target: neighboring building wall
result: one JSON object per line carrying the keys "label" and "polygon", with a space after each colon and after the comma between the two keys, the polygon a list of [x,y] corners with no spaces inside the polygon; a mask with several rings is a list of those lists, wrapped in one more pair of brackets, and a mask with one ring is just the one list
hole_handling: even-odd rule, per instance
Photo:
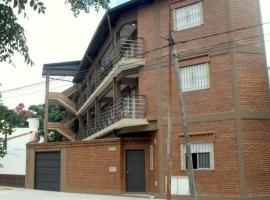
{"label": "neighboring building wall", "polygon": [[18,136],[14,138],[8,139],[7,148],[7,155],[2,158],[1,157],[0,163],[3,165],[0,169],[0,174],[8,174],[21,175],[25,175],[25,170],[26,150],[26,146],[24,145],[30,141],[31,135],[30,129],[26,128],[20,128],[16,130],[16,133],[20,132],[20,136]]}
{"label": "neighboring building wall", "polygon": [[15,128],[13,134],[8,136],[7,147],[7,154],[2,158],[0,158],[0,185],[14,186],[18,186],[23,187],[24,185],[25,180],[26,160],[26,144],[34,139],[34,137],[35,133],[31,131],[37,131],[39,124],[38,120],[34,118],[28,119],[29,123],[29,128]]}
{"label": "neighboring building wall", "polygon": [[0,158],[0,185],[15,186],[24,186],[25,171],[26,153],[26,148],[25,144],[29,142],[31,137],[31,134],[30,129],[26,128],[20,128],[16,130],[16,134],[22,134],[22,135],[9,139],[7,145],[7,155],[6,155],[2,158]]}

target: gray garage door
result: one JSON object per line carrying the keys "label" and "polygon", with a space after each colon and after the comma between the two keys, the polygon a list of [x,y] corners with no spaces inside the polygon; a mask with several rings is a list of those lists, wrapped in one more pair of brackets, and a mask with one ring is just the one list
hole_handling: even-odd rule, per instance
{"label": "gray garage door", "polygon": [[45,190],[56,191],[60,191],[60,152],[36,152],[35,167],[35,189]]}

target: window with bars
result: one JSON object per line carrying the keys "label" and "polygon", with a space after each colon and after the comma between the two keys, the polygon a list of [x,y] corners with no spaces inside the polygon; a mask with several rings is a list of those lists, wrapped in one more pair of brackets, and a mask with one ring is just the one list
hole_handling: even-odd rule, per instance
{"label": "window with bars", "polygon": [[209,74],[209,68],[207,63],[202,63],[204,64],[199,64],[181,68],[178,75],[181,76],[181,85],[183,92],[193,91],[198,90],[206,89],[210,87]]}
{"label": "window with bars", "polygon": [[202,7],[202,6],[201,2],[187,6],[175,9],[174,14],[174,27],[175,31],[178,31],[194,27],[203,24]]}
{"label": "window with bars", "polygon": [[[214,156],[213,143],[199,143],[195,144],[191,144],[192,161],[193,165],[193,169],[214,169]],[[188,161],[186,151],[186,147],[183,143],[181,146],[181,169],[188,169]]]}

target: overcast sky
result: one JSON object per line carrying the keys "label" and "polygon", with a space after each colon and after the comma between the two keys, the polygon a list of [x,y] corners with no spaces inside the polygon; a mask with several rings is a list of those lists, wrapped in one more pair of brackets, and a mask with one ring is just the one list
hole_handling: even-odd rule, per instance
{"label": "overcast sky", "polygon": [[[8,64],[0,63],[0,82],[3,86],[0,86],[0,91],[4,91],[15,88],[45,81],[41,76],[43,64],[45,63],[60,62],[64,61],[81,60],[94,32],[104,13],[102,10],[97,13],[93,10],[88,14],[81,13],[76,19],[70,10],[68,5],[64,5],[64,0],[47,0],[45,1],[47,9],[46,15],[39,15],[29,11],[29,19],[22,21],[26,31],[27,40],[30,50],[30,54],[35,63],[36,64],[32,67],[25,65],[21,56],[17,54],[14,59],[16,67],[14,67]],[[9,92],[3,92],[3,98],[4,104],[12,108],[22,102],[28,107],[29,105],[43,103],[44,101],[44,83],[21,90]],[[270,14],[269,10],[270,6],[270,0],[261,0],[263,20],[265,22],[270,22]],[[52,81],[50,91],[61,91],[65,88],[69,87],[71,83],[60,81]],[[270,23],[265,26],[265,34],[268,34],[266,40],[270,40]],[[126,1],[127,0],[113,0],[111,6],[112,7]],[[267,43],[268,61],[270,61],[270,41]]]}

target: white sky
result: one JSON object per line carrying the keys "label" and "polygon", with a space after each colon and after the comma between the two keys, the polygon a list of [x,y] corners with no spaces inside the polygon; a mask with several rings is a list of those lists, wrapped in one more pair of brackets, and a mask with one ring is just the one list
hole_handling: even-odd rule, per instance
{"label": "white sky", "polygon": [[[73,15],[69,8],[69,6],[64,4],[64,0],[60,1],[50,0],[44,1],[47,8],[45,15],[39,15],[28,10],[29,19],[22,21],[26,31],[27,40],[30,50],[30,54],[35,63],[35,65],[31,67],[26,65],[20,55],[16,55],[14,59],[16,68],[11,65],[3,63],[0,63],[0,82],[3,86],[0,86],[0,91],[3,91],[31,84],[46,81],[41,77],[43,64],[47,63],[67,61],[77,60],[81,60],[94,32],[104,13],[102,10],[97,13],[93,10],[88,14],[81,13],[76,19]],[[22,90],[18,90],[13,92],[2,92],[3,100],[5,105],[9,106],[9,108],[13,108],[20,103],[24,103],[27,107],[34,104],[39,104],[44,102],[44,92],[45,84],[40,84],[40,85]],[[270,0],[261,0],[263,20],[265,22],[270,22],[270,11],[269,13],[270,4]],[[51,81],[51,91],[61,91],[65,88],[69,87],[71,83],[60,81]],[[264,26],[267,42],[266,48],[268,53],[268,64],[270,60],[270,24]],[[127,1],[125,0],[112,0],[111,8],[115,5]]]}

